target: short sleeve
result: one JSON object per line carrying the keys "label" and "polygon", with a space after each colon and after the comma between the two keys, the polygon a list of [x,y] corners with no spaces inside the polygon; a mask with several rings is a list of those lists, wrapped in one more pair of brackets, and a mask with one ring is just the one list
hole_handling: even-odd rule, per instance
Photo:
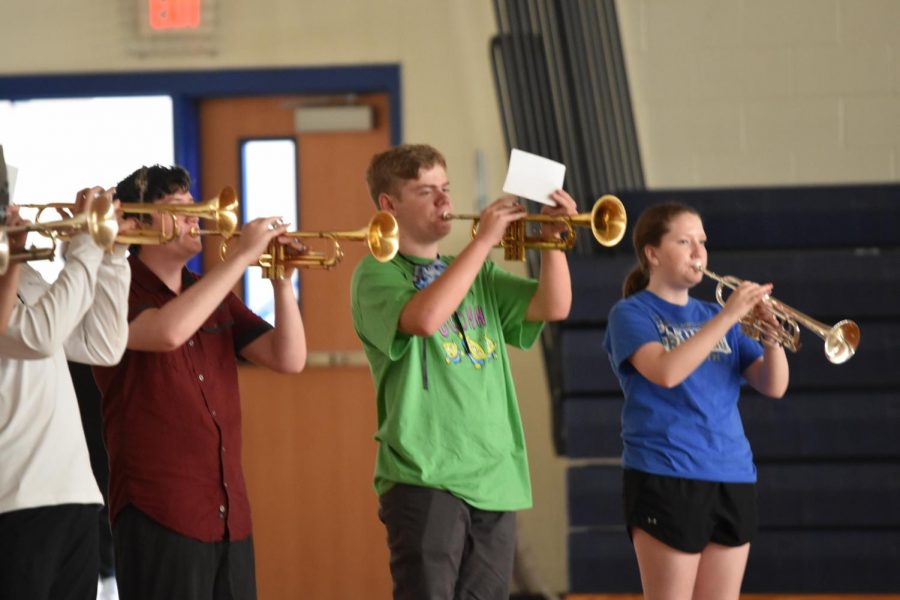
{"label": "short sleeve", "polygon": [[642,306],[635,302],[626,300],[621,300],[614,305],[609,314],[606,334],[604,340],[604,345],[612,362],[618,370],[638,348],[649,342],[659,342],[660,338],[658,328],[650,314]]}
{"label": "short sleeve", "polygon": [[741,331],[741,324],[735,325],[735,332],[736,344],[738,348],[739,372],[742,373],[764,353],[761,344],[748,336]]}
{"label": "short sleeve", "polygon": [[502,329],[506,343],[518,348],[527,349],[536,341],[544,325],[543,321],[529,321],[525,320],[526,311],[536,291],[538,283],[535,279],[518,277],[505,271],[492,262],[487,262],[485,266],[490,288],[493,292],[496,299]]}
{"label": "short sleeve", "polygon": [[368,255],[359,264],[354,273],[351,288],[351,305],[355,329],[360,337],[392,360],[396,360],[405,353],[409,345],[410,336],[399,331],[399,318],[403,309],[416,292],[410,275],[400,266],[392,262],[381,264]]}
{"label": "short sleeve", "polygon": [[240,355],[241,351],[248,345],[264,334],[274,329],[269,323],[257,315],[246,306],[233,292],[229,292],[223,303],[233,321],[231,330],[236,355]]}
{"label": "short sleeve", "polygon": [[130,324],[133,321],[143,312],[148,309],[159,308],[159,304],[158,300],[152,297],[152,295],[140,286],[135,284],[134,279],[132,279],[128,295],[128,312],[127,319]]}

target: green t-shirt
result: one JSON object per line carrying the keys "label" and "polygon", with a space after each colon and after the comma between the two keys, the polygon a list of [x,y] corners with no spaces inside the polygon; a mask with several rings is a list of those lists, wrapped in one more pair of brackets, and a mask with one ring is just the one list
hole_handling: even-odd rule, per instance
{"label": "green t-shirt", "polygon": [[[398,482],[446,490],[478,509],[504,511],[528,508],[532,505],[526,447],[505,344],[526,348],[535,343],[544,323],[524,321],[525,312],[538,283],[508,274],[487,260],[455,314],[429,339],[398,332],[399,317],[405,305],[417,291],[413,282],[416,265],[432,261],[399,255],[387,263],[380,263],[367,255],[355,269],[350,293],[354,327],[366,351],[376,389],[378,429],[374,438],[379,442],[375,470],[375,491],[381,495]],[[461,325],[468,344],[468,353],[459,330]],[[442,257],[449,265],[453,257]]]}

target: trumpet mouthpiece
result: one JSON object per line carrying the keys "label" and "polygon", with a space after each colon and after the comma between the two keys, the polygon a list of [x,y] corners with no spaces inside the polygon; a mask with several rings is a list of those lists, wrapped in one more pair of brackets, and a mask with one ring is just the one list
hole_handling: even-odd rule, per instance
{"label": "trumpet mouthpiece", "polygon": [[693,263],[693,269],[698,272],[702,272],[703,270],[702,264],[700,261],[696,261],[698,262]]}
{"label": "trumpet mouthpiece", "polygon": [[441,216],[442,220],[451,220],[453,217],[453,215],[449,212],[444,212]]}

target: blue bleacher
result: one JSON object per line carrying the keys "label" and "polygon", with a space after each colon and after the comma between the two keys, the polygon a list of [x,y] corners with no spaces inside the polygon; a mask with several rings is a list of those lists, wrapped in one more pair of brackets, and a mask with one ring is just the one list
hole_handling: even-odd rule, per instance
{"label": "blue bleacher", "polygon": [[[900,486],[900,462],[864,462],[760,463],[758,471],[759,513],[760,527],[764,529],[796,528],[809,529],[867,529],[882,528],[900,532]],[[623,530],[621,513],[622,491],[622,469],[613,465],[589,465],[570,468],[567,474],[569,525],[574,528]]]}
{"label": "blue bleacher", "polygon": [[[896,593],[900,588],[900,571],[897,567],[898,535],[895,530],[823,530],[816,531],[790,530],[761,530],[751,549],[742,589],[746,593],[819,594],[861,594]],[[597,530],[575,530],[570,533],[568,543],[570,590],[585,593],[635,593],[640,592],[640,579],[632,545],[623,529],[613,531]]]}
{"label": "blue bleacher", "polygon": [[[838,390],[799,392],[789,390],[784,399],[774,400],[749,391],[743,394],[740,405],[746,434],[753,444],[754,454],[757,460],[817,459],[870,460],[892,459],[898,457],[898,414],[900,410],[900,400],[896,391],[857,391],[851,394]],[[566,440],[567,455],[572,458],[619,457],[622,451],[620,420],[623,399],[618,396],[569,397],[564,403],[563,433]]]}

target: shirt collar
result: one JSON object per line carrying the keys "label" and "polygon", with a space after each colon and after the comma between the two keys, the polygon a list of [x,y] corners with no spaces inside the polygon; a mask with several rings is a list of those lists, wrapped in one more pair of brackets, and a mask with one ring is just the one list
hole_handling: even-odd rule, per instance
{"label": "shirt collar", "polygon": [[[139,259],[138,255],[132,254],[129,258],[132,274],[132,281],[144,289],[149,292],[167,292],[170,294],[174,294],[145,263]],[[181,274],[182,284],[182,291],[188,288],[197,281],[198,276],[183,266]]]}

